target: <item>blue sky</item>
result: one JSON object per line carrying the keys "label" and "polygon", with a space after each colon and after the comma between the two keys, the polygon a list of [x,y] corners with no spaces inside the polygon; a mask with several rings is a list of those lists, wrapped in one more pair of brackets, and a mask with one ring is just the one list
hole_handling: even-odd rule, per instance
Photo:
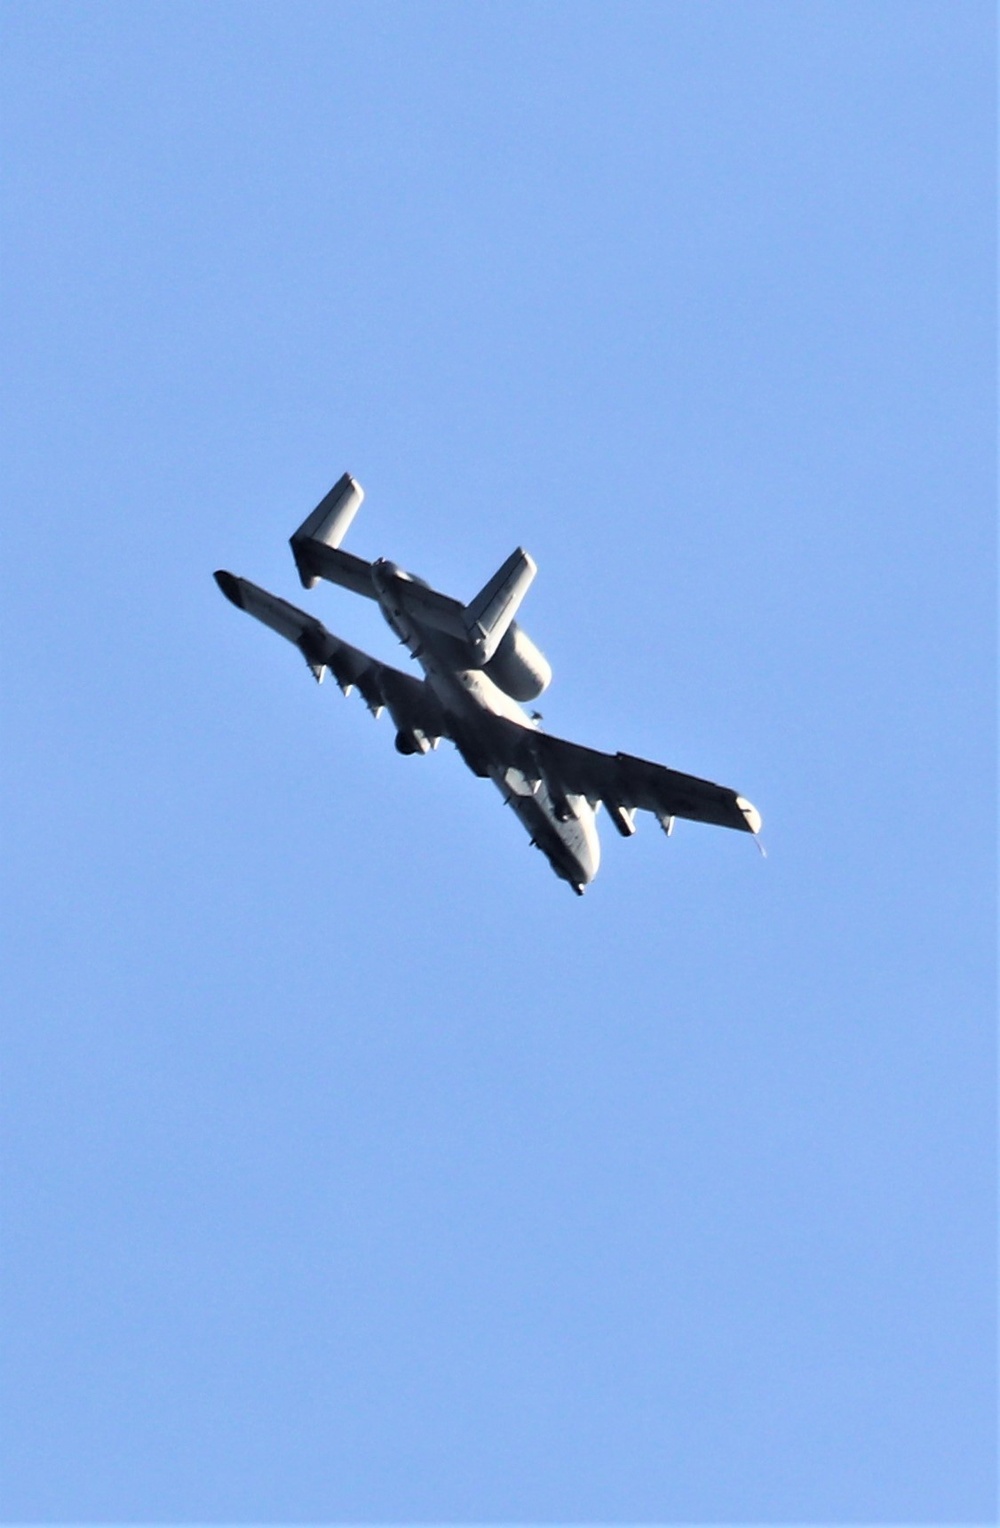
{"label": "blue sky", "polygon": [[[0,1501],[6,1521],[983,1523],[996,1517],[994,19],[983,3],[528,4],[40,4],[3,5],[5,1020],[3,1028],[4,1417]],[[328,586],[300,595],[286,538],[345,468],[367,489],[348,547],[393,558],[466,599],[519,542],[540,564],[523,619],[556,671],[542,707],[550,730],[727,782],[759,805],[769,859],[738,835],[682,824],[669,843],[647,819],[629,844],[607,831],[601,877],[578,902],[454,753],[400,759],[387,721],[313,683],[296,653],[223,602],[210,576],[221,565],[307,603],[333,630],[394,660],[394,640],[369,607]]]}

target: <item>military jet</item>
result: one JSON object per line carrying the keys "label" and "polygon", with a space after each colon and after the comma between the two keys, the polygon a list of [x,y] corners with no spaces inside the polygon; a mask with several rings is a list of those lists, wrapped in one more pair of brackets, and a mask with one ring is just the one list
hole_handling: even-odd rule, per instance
{"label": "military jet", "polygon": [[313,616],[243,578],[221,570],[213,575],[227,599],[296,645],[319,683],[328,669],[345,696],[356,688],[375,717],[387,710],[396,729],[395,748],[403,755],[425,754],[449,738],[475,775],[492,779],[558,876],[580,896],[597,873],[601,853],[595,817],[602,803],[615,829],[625,838],[634,834],[636,811],[651,812],[669,836],[678,817],[758,834],[761,816],[747,800],[727,788],[621,752],[610,755],[546,734],[537,715],[522,708],[542,695],[552,677],[551,665],[514,619],[537,570],[529,554],[518,547],[468,605],[442,594],[386,558],[369,562],[341,549],[342,541],[364,497],[362,487],[346,472],[291,537],[292,554],[303,586],[309,590],[322,578],[376,602],[390,627],[424,670],[424,680],[391,667],[333,635]]}

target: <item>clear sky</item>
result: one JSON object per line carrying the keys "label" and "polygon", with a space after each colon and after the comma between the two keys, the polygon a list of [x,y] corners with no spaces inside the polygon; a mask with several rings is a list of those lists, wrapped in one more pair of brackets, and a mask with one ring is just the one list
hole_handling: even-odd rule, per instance
{"label": "clear sky", "polygon": [[[7,1521],[992,1523],[996,1510],[994,811],[994,18],[981,0],[756,0],[752,3],[9,3],[2,5],[4,538],[3,1513]],[[295,651],[225,603],[210,576],[221,565],[309,605],[331,629],[395,662],[399,650],[372,608],[329,586],[300,591],[286,538],[345,468],[367,488],[348,548],[393,558],[466,599],[520,542],[540,564],[523,621],[556,670],[542,707],[549,730],[724,781],[760,806],[768,860],[742,835],[681,823],[669,843],[648,818],[628,844],[607,830],[599,880],[577,901],[447,744],[427,759],[398,757],[389,723],[313,682]]]}

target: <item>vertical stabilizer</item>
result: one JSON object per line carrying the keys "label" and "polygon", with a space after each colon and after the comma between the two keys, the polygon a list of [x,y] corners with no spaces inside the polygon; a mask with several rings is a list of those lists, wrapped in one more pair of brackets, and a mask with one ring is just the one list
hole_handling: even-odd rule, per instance
{"label": "vertical stabilizer", "polygon": [[469,639],[473,646],[480,666],[490,661],[510,626],[523,599],[537,572],[536,564],[527,552],[519,547],[507,560],[466,608],[465,616]]}
{"label": "vertical stabilizer", "polygon": [[317,574],[309,564],[308,549],[310,542],[334,549],[339,547],[364,497],[363,488],[346,472],[302,524],[289,540],[303,587],[312,588],[317,580]]}

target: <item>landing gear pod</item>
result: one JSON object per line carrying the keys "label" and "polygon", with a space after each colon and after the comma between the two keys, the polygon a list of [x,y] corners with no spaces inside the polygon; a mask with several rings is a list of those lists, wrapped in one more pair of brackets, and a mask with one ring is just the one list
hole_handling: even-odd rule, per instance
{"label": "landing gear pod", "polygon": [[401,755],[410,756],[416,754],[425,754],[430,751],[434,744],[423,732],[415,728],[402,728],[397,731],[395,738],[395,748]]}
{"label": "landing gear pod", "polygon": [[620,835],[627,838],[633,835],[636,831],[635,820],[635,810],[626,808],[620,804],[605,801],[605,806],[610,820]]}

